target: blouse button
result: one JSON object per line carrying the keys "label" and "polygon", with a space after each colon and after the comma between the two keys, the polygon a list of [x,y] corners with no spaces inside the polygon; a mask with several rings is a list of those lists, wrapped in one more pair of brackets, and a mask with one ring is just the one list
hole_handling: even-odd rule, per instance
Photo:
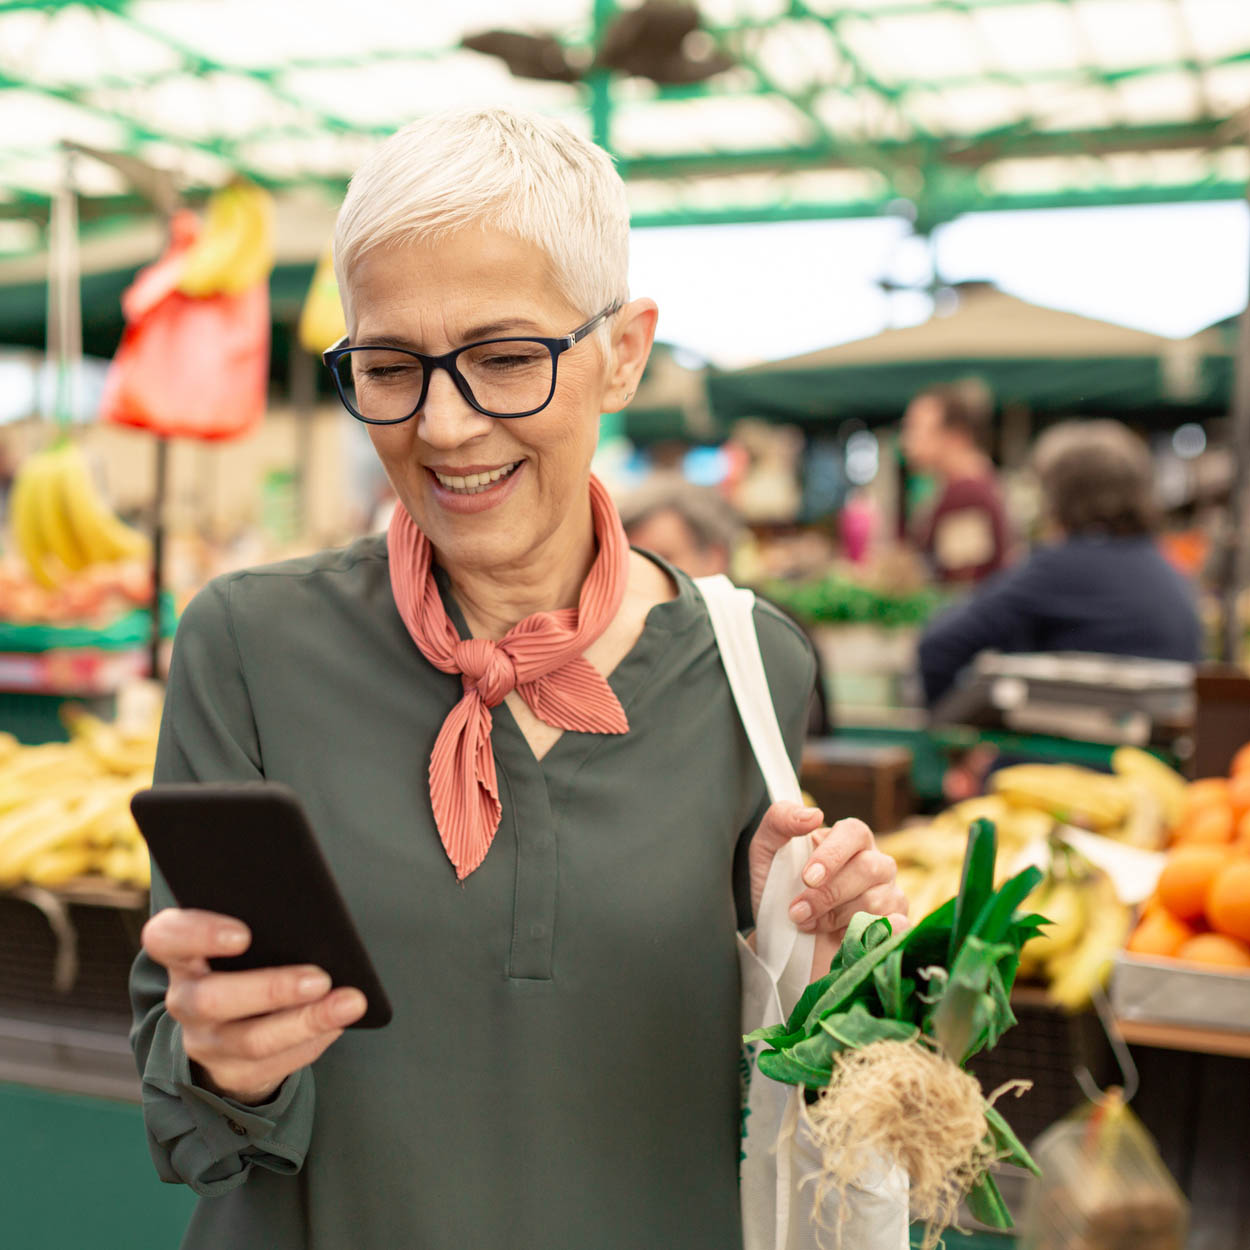
{"label": "blouse button", "polygon": [[228,1126],[233,1133],[239,1136],[248,1136],[248,1130],[233,1119],[227,1119]]}

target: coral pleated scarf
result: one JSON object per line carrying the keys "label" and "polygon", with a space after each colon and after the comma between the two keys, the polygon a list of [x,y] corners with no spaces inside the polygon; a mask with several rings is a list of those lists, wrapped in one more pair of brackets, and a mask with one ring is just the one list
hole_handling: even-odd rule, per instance
{"label": "coral pleated scarf", "polygon": [[421,653],[440,671],[460,674],[465,694],[446,717],[435,743],[428,770],[432,807],[440,837],[460,881],[482,864],[502,818],[491,740],[491,711],[515,688],[537,717],[553,727],[581,732],[626,733],[629,728],[625,713],[607,681],[582,655],[604,631],[620,609],[628,577],[628,543],[617,511],[601,482],[590,477],[590,498],[598,551],[574,608],[536,613],[517,623],[501,641],[460,637],[443,604],[432,569],[433,548],[402,505],[396,507],[388,532],[390,580],[399,613]]}

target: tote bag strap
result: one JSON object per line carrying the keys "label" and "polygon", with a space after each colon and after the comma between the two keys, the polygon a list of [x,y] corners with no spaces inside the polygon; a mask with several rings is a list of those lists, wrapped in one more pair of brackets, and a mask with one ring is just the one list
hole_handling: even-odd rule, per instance
{"label": "tote bag strap", "polygon": [[[727,577],[719,575],[694,580],[704,598],[722,660],[746,735],[762,772],[770,800],[802,802],[802,792],[782,736],[761,655],[753,617],[755,596],[751,591],[735,587]],[[790,1011],[808,984],[815,946],[814,935],[800,932],[788,917],[789,902],[803,887],[801,873],[815,846],[810,835],[792,839],[773,859],[756,920],[756,953],[777,986],[783,1010]]]}

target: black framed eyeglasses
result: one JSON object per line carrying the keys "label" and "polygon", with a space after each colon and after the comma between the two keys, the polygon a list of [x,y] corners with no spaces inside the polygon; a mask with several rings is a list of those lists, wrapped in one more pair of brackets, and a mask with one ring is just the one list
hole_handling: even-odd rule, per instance
{"label": "black framed eyeglasses", "polygon": [[531,416],[547,406],[556,392],[558,357],[590,334],[604,320],[622,307],[618,301],[564,337],[505,337],[470,343],[437,357],[398,347],[365,344],[347,345],[346,336],[323,354],[323,361],[330,370],[342,403],[354,417],[367,424],[392,425],[412,418],[425,403],[432,374],[440,367],[448,372],[461,396],[477,411],[497,419]]}

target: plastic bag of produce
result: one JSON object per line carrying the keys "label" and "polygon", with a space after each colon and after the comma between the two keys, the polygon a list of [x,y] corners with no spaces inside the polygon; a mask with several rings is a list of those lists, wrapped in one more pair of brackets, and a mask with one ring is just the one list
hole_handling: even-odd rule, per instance
{"label": "plastic bag of produce", "polygon": [[1098,1104],[1087,1104],[1047,1130],[1031,1148],[1042,1175],[1030,1185],[1020,1250],[1184,1250],[1188,1220],[1188,1204],[1163,1164],[1149,1134],[1123,1103],[1118,1090],[1109,1091]]}
{"label": "plastic bag of produce", "polygon": [[261,284],[241,294],[192,298],[173,290],[128,325],[108,373],[101,405],[101,420],[147,429],[162,436],[218,440],[247,434],[263,417],[267,395],[269,350],[269,301],[267,284]]}

